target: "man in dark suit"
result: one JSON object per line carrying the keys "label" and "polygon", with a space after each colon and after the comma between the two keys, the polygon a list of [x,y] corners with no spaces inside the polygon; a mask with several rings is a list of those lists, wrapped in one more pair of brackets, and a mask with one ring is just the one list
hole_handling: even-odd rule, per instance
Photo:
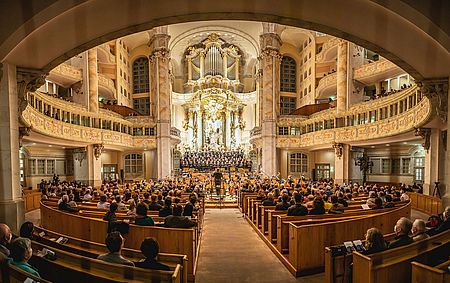
{"label": "man in dark suit", "polygon": [[214,181],[215,182],[216,194],[219,195],[220,193],[221,184],[222,178],[223,176],[221,172],[219,172],[219,168],[218,170],[217,168],[213,175]]}
{"label": "man in dark suit", "polygon": [[309,214],[307,209],[302,203],[302,195],[298,192],[294,192],[294,196],[295,204],[289,207],[287,213],[288,216],[301,216]]}
{"label": "man in dark suit", "polygon": [[394,227],[394,231],[396,235],[395,240],[389,243],[388,247],[389,249],[398,247],[410,244],[414,242],[414,241],[410,236],[409,238],[409,234],[412,228],[412,221],[407,218],[403,217],[399,219]]}
{"label": "man in dark suit", "polygon": [[182,216],[182,211],[183,209],[181,205],[175,205],[173,209],[173,215],[170,215],[166,217],[164,223],[164,227],[171,228],[186,228],[195,227],[198,223],[194,221],[185,216]]}
{"label": "man in dark suit", "polygon": [[271,192],[267,194],[267,198],[262,201],[262,205],[265,206],[276,206],[276,203],[273,196],[273,192],[272,194]]}

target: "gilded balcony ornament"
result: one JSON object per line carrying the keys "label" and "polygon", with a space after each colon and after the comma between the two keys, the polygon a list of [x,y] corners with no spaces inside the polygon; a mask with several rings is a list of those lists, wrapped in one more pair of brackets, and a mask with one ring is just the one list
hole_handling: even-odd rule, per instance
{"label": "gilded balcony ornament", "polygon": [[429,128],[415,128],[415,136],[419,136],[423,138],[423,142],[422,145],[424,149],[428,152],[429,149],[431,144],[430,140],[431,134],[431,129]]}
{"label": "gilded balcony ornament", "polygon": [[340,160],[343,154],[343,146],[345,146],[341,143],[339,143],[333,142],[332,146],[335,150],[335,154]]}
{"label": "gilded balcony ornament", "polygon": [[444,123],[447,122],[448,106],[448,79],[447,78],[443,79],[436,79],[426,80],[416,83],[419,87],[422,94],[429,99],[438,116]]}
{"label": "gilded balcony ornament", "polygon": [[94,157],[95,157],[97,161],[98,159],[101,155],[104,148],[103,142],[102,144],[93,144]]}
{"label": "gilded balcony ornament", "polygon": [[17,84],[18,102],[19,108],[18,106],[19,117],[28,105],[27,98],[27,93],[36,91],[39,87],[45,84],[45,79],[48,74],[43,72],[39,70],[26,69],[18,68],[17,71]]}

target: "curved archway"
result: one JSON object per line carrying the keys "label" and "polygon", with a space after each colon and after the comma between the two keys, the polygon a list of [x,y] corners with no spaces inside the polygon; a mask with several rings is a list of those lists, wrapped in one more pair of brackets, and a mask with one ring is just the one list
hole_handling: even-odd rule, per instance
{"label": "curved archway", "polygon": [[[331,0],[327,1],[287,0],[278,1],[276,6],[271,0],[246,1],[232,0],[211,4],[207,0],[191,1],[174,0],[169,2],[161,0],[149,1],[96,0],[86,1],[60,0],[37,4],[33,7],[27,7],[21,2],[12,4],[1,13],[18,15],[0,35],[0,61],[4,60],[21,67],[40,69],[47,71],[69,58],[85,50],[117,37],[163,25],[190,21],[226,19],[251,20],[277,23],[316,30],[349,40],[375,51],[398,65],[417,79],[449,76],[450,60],[450,40],[448,34],[437,23],[446,23],[443,19],[430,20],[426,8],[399,0],[386,1],[353,1]],[[444,1],[439,1],[441,7],[447,5]],[[28,8],[34,8],[33,12],[29,12]]]}

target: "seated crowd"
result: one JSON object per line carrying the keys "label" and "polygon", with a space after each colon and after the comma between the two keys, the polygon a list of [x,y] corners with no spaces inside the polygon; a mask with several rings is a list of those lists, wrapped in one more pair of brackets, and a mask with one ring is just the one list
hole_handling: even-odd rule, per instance
{"label": "seated crowd", "polygon": [[236,151],[207,151],[189,152],[185,152],[183,157],[180,162],[180,167],[183,168],[187,167],[196,169],[203,170],[220,167],[223,168],[235,167],[240,168],[251,168],[252,162],[247,158],[242,150]]}
{"label": "seated crowd", "polygon": [[394,207],[395,203],[402,201],[408,201],[410,197],[406,194],[406,190],[412,190],[408,187],[403,187],[399,188],[386,186],[369,185],[361,186],[357,184],[340,186],[330,181],[319,181],[315,182],[304,179],[296,182],[287,180],[287,181],[276,182],[272,181],[260,182],[248,190],[258,192],[257,199],[261,200],[262,206],[275,206],[275,210],[287,210],[287,216],[299,216],[308,214],[317,215],[328,213],[333,214],[340,214],[354,201],[353,198],[362,195],[369,195],[366,202],[366,209],[381,209]]}
{"label": "seated crowd", "polygon": [[[104,220],[109,222],[109,226],[117,224],[117,212],[121,212],[126,213],[133,224],[144,226],[154,226],[155,223],[152,217],[147,215],[149,211],[156,211],[159,217],[165,217],[164,226],[171,228],[185,228],[194,227],[198,224],[190,218],[199,207],[198,200],[199,187],[195,186],[187,186],[170,181],[152,181],[148,183],[144,181],[131,184],[129,183],[125,184],[124,189],[120,190],[117,183],[105,183],[98,189],[74,183],[62,182],[57,184],[49,183],[43,188],[42,195],[42,199],[47,199],[51,197],[59,198],[58,203],[58,209],[64,211],[73,213],[80,211],[79,206],[86,202],[97,202],[96,209],[107,210],[103,218]],[[183,205],[181,202],[183,192],[189,194],[189,198]]]}
{"label": "seated crowd", "polygon": [[442,215],[442,222],[437,226],[433,228],[427,228],[427,223],[422,219],[416,219],[413,223],[410,219],[403,217],[399,219],[394,227],[395,239],[388,243],[384,238],[382,233],[376,228],[371,228],[367,230],[365,237],[365,249],[363,253],[367,255],[383,251],[389,249],[395,248],[410,244],[416,241],[427,239],[431,236],[435,235],[450,229],[450,206],[447,206]]}
{"label": "seated crowd", "polygon": [[[9,264],[37,277],[41,277],[37,269],[27,262],[33,255],[33,250],[31,244],[33,237],[34,225],[30,222],[26,222],[21,225],[19,237],[14,238],[10,228],[6,224],[0,223],[0,265]],[[146,237],[141,244],[140,249],[144,259],[136,262],[133,262],[123,257],[121,253],[124,243],[124,239],[121,235],[129,232],[114,230],[108,233],[105,240],[105,245],[109,252],[98,256],[97,259],[111,263],[133,266],[146,269],[169,271],[170,267],[157,261],[159,250],[159,243],[154,237]]]}

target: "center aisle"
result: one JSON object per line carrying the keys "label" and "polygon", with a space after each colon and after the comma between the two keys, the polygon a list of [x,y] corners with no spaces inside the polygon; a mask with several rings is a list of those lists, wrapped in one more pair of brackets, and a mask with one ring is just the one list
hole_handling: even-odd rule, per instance
{"label": "center aisle", "polygon": [[238,209],[207,209],[205,215],[204,228],[202,235],[201,245],[196,276],[196,283],[223,282],[281,282],[285,283],[290,282],[323,282],[323,274],[309,276],[296,279],[285,267],[259,237],[243,217]]}

